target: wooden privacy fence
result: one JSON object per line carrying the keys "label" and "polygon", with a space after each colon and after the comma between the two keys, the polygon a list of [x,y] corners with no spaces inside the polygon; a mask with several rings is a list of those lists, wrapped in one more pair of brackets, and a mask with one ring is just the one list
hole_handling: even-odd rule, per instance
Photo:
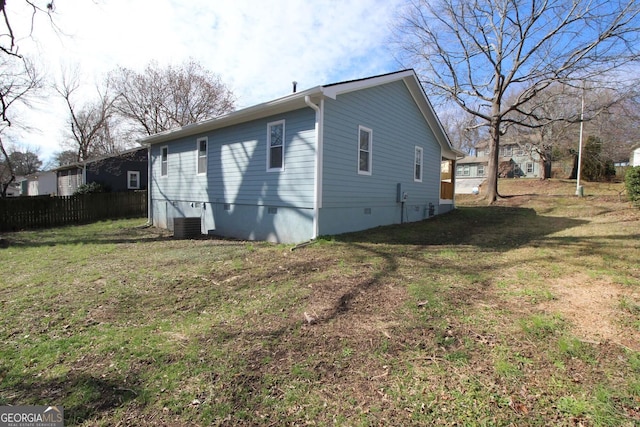
{"label": "wooden privacy fence", "polygon": [[130,217],[143,217],[147,215],[147,191],[142,191],[129,192],[99,193],[57,197],[45,196],[23,197],[0,199],[0,231],[8,231],[83,223],[106,219],[110,219]]}

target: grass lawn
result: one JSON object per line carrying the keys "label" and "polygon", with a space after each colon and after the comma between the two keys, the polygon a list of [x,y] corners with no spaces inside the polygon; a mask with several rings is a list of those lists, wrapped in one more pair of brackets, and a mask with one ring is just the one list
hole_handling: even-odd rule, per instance
{"label": "grass lawn", "polygon": [[[323,239],[293,251],[290,245],[210,239],[174,240],[163,230],[142,227],[145,219],[102,222],[89,225],[5,234],[0,250],[0,405],[63,405],[66,425],[194,425],[342,425],[631,426],[640,424],[640,211],[621,199],[622,184],[585,184],[585,198],[575,198],[575,181],[501,180],[500,191],[509,197],[488,208],[474,196],[459,197],[457,211],[422,222],[388,227]],[[304,312],[316,319],[306,323]]]}

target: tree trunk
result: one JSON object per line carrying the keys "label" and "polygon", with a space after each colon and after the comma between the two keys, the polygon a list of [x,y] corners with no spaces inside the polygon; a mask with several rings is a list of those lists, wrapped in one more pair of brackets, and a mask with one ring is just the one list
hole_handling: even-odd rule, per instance
{"label": "tree trunk", "polygon": [[499,154],[500,124],[500,119],[494,117],[491,122],[490,127],[490,136],[489,147],[490,149],[488,165],[488,173],[486,187],[486,199],[488,204],[494,203],[498,197],[498,178]]}
{"label": "tree trunk", "polygon": [[571,173],[568,179],[577,179],[578,161],[578,156],[579,155],[575,154],[573,156],[573,164]]}
{"label": "tree trunk", "polygon": [[6,196],[8,188],[15,179],[14,169],[12,164],[11,159],[5,148],[1,139],[0,140],[0,152],[4,158],[5,166],[8,169],[9,181],[5,182],[0,185],[0,197],[4,199]]}
{"label": "tree trunk", "polygon": [[550,178],[551,174],[551,161],[545,157],[545,158],[542,159],[542,170],[541,179],[546,180]]}
{"label": "tree trunk", "polygon": [[538,151],[538,152],[540,159],[542,168],[541,173],[541,179],[545,180],[550,178],[551,172],[551,159],[547,152]]}

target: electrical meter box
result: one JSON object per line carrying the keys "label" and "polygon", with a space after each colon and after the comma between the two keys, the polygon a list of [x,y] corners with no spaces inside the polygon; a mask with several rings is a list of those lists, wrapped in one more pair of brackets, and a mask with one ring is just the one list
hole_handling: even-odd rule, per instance
{"label": "electrical meter box", "polygon": [[402,183],[398,183],[397,186],[397,192],[396,199],[397,203],[399,203],[406,202],[408,199],[408,195],[406,191],[404,191]]}

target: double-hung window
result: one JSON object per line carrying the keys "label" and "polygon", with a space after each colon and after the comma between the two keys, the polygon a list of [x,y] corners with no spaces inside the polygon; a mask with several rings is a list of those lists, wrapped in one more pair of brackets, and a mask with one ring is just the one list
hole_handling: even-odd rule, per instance
{"label": "double-hung window", "polygon": [[168,148],[169,147],[165,146],[161,148],[161,176],[167,176],[168,174]]}
{"label": "double-hung window", "polygon": [[456,175],[459,176],[470,176],[470,166],[468,165],[458,165],[456,169]]}
{"label": "double-hung window", "polygon": [[280,121],[268,123],[267,144],[267,171],[279,171],[284,170],[285,133],[285,120],[280,120]]}
{"label": "double-hung window", "polygon": [[528,174],[532,174],[534,171],[534,166],[532,162],[527,162],[526,165],[526,173]]}
{"label": "double-hung window", "polygon": [[423,151],[422,147],[415,146],[414,173],[414,182],[422,182],[423,168],[422,170],[423,158]]}
{"label": "double-hung window", "polygon": [[127,188],[130,189],[140,189],[140,172],[138,171],[127,171]]}
{"label": "double-hung window", "polygon": [[358,174],[368,175],[372,175],[372,130],[359,125],[358,161]]}
{"label": "double-hung window", "polygon": [[207,168],[208,138],[205,137],[197,139],[197,174],[202,175],[206,174]]}

